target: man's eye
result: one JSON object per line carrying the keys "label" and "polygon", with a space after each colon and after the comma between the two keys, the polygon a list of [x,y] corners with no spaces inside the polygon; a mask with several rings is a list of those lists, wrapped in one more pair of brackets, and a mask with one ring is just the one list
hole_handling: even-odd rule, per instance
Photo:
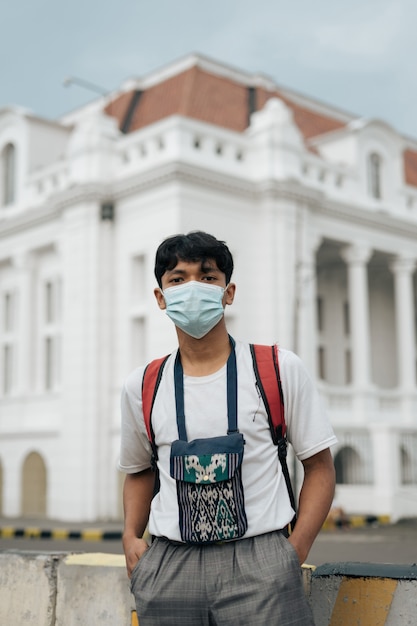
{"label": "man's eye", "polygon": [[213,281],[217,279],[217,277],[213,276],[205,276],[204,275],[203,280],[208,281]]}

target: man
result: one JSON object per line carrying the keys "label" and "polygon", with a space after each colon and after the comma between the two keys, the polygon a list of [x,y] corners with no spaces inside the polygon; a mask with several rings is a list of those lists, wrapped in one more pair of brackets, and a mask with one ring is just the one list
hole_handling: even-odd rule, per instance
{"label": "man", "polygon": [[[159,285],[154,292],[158,305],[175,323],[179,348],[166,362],[152,411],[152,425],[157,449],[160,490],[153,499],[154,475],[151,469],[152,450],[147,437],[142,410],[141,388],[144,368],[138,368],[127,379],[122,395],[122,442],[119,468],[127,474],[124,487],[125,524],[123,542],[128,572],[141,626],[180,625],[204,626],[245,624],[249,626],[313,626],[313,619],[303,591],[300,566],[304,561],[328,513],[334,493],[334,468],[329,448],[337,441],[321,406],[317,392],[299,359],[291,352],[279,348],[279,363],[283,390],[288,439],[304,467],[304,478],[299,500],[298,521],[289,538],[285,531],[294,514],[269,428],[266,412],[256,385],[249,345],[229,338],[224,317],[224,307],[232,305],[236,287],[230,282],[233,269],[232,255],[225,244],[202,231],[167,238],[159,247],[156,254],[155,275]],[[230,488],[211,480],[226,457],[229,465],[236,459],[237,472],[232,476],[239,484]],[[208,446],[211,455],[198,478],[201,459],[209,457],[189,453],[195,446]],[[233,380],[237,389],[237,430],[231,427]],[[142,537],[148,522],[153,541],[150,547]],[[184,472],[197,476],[193,484],[182,482]],[[184,435],[180,436],[181,412],[184,416]],[[215,518],[209,518],[209,508],[215,509]],[[243,458],[237,447],[244,441]],[[236,523],[231,519],[234,512],[240,520]],[[225,452],[229,442],[232,453]],[[210,534],[215,526],[217,535]]]}

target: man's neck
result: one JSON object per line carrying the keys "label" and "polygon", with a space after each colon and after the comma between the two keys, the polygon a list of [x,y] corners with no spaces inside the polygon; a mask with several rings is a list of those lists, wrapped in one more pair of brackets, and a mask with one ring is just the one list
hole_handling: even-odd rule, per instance
{"label": "man's neck", "polygon": [[189,336],[182,332],[178,332],[179,347],[183,369],[186,375],[195,376],[202,376],[209,375],[221,369],[225,364],[230,354],[230,340],[225,325],[221,323],[201,339],[197,340]]}

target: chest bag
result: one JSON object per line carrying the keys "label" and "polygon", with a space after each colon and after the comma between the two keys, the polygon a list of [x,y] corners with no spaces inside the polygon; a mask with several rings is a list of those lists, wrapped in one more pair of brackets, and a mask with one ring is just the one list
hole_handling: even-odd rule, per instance
{"label": "chest bag", "polygon": [[[295,499],[287,463],[287,445],[284,403],[279,367],[278,352],[278,346],[275,344],[271,346],[266,345],[250,344],[254,372],[257,389],[263,401],[267,413],[272,441],[276,445],[279,459],[286,484],[292,509],[296,511]],[[156,471],[158,455],[152,423],[152,410],[165,365],[169,355],[152,361],[145,368],[142,383],[142,406],[145,425],[147,433],[153,451],[152,466]],[[291,530],[295,527],[296,514],[290,524]],[[158,491],[158,479],[156,478],[156,491]]]}

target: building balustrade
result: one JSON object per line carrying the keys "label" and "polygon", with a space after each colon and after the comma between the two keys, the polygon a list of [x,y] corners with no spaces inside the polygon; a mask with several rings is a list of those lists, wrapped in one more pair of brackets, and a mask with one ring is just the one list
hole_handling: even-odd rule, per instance
{"label": "building balustrade", "polygon": [[[373,387],[368,390],[366,394],[367,398],[367,405],[366,420],[364,420],[364,424],[383,421],[398,420],[405,409],[407,403],[410,399],[410,395],[405,396],[398,388],[388,390]],[[345,423],[346,419],[352,419],[357,424],[355,405],[355,401],[356,393],[353,388],[328,385],[322,381],[319,387],[320,391],[332,420],[336,425],[341,420]],[[417,387],[411,392],[411,400],[417,405]],[[358,416],[363,419],[362,415]]]}

